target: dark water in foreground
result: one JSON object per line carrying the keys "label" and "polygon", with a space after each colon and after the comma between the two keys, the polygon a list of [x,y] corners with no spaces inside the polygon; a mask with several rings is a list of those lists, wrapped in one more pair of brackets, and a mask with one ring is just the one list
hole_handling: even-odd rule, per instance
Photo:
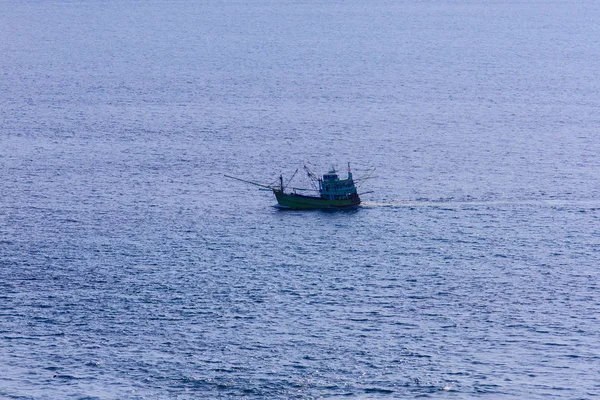
{"label": "dark water in foreground", "polygon": [[[600,398],[600,141],[598,135],[600,101],[599,6],[596,2],[543,1],[455,2],[294,2],[166,2],[54,1],[0,2],[0,398],[15,399],[382,398]],[[288,177],[306,161],[318,172],[352,161],[357,177],[377,166],[377,172],[362,190],[374,190],[357,211],[301,212],[277,210],[272,194],[222,177],[226,173],[268,183],[282,170]]]}

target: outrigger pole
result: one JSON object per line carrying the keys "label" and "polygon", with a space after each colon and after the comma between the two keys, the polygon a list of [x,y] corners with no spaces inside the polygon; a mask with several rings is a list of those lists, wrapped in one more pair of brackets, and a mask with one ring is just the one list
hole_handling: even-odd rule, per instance
{"label": "outrigger pole", "polygon": [[246,180],[228,175],[224,174],[224,176],[229,178],[237,180],[257,186],[269,189],[273,189],[273,187]]}
{"label": "outrigger pole", "polygon": [[[225,174],[224,175],[225,177],[233,179],[247,183],[264,188],[271,190],[279,188],[276,186],[271,186],[257,183],[232,176]],[[313,191],[317,189],[299,188],[295,187],[291,187],[291,189],[301,191]],[[289,184],[291,182],[288,182],[288,186]]]}

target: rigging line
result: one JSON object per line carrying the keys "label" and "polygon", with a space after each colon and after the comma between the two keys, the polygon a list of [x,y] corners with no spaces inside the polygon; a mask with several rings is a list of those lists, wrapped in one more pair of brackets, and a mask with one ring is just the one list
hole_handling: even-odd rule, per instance
{"label": "rigging line", "polygon": [[313,173],[310,171],[306,165],[304,165],[304,168],[306,171],[310,181],[315,191],[319,191],[319,190],[315,182],[316,182],[318,181],[318,177]]}
{"label": "rigging line", "polygon": [[362,186],[368,179],[376,169],[377,168],[374,168],[364,177],[356,180],[361,181],[362,181],[357,188],[358,189],[360,189]]}
{"label": "rigging line", "polygon": [[298,169],[296,169],[296,170],[292,176],[288,181],[286,185],[284,186],[286,187],[290,184],[293,178],[294,178],[298,171]]}

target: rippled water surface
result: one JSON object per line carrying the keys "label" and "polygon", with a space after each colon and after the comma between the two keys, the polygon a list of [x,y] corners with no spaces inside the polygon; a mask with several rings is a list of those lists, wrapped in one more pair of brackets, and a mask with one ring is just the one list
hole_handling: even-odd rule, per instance
{"label": "rippled water surface", "polygon": [[[589,399],[600,397],[600,140],[598,134],[600,102],[600,3],[589,1],[320,1],[15,1],[0,1],[0,397],[10,399],[385,398],[470,398]],[[281,211],[271,193],[223,177],[224,173],[269,184],[281,172],[288,178],[305,163],[321,174],[333,166],[343,170],[350,160],[358,177],[377,170],[362,188],[364,205],[352,211]]]}

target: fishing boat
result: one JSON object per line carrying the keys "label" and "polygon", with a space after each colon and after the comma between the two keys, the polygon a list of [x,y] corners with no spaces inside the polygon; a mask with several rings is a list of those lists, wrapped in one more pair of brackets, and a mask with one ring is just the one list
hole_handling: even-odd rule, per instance
{"label": "fishing boat", "polygon": [[[356,207],[361,204],[361,201],[349,164],[346,179],[341,179],[334,167],[327,173],[319,177],[312,173],[306,166],[304,167],[313,185],[313,189],[287,187],[298,171],[294,173],[286,185],[284,185],[283,175],[279,174],[279,185],[265,185],[226,175],[224,176],[234,179],[272,190],[278,203],[278,207],[292,209],[336,209]],[[298,192],[315,191],[317,195],[309,195]]]}

